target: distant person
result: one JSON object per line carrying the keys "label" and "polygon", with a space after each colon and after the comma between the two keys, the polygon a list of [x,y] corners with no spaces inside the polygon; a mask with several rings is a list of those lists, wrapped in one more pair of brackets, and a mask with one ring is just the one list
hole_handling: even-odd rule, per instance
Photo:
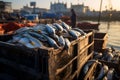
{"label": "distant person", "polygon": [[75,28],[76,26],[76,14],[74,10],[75,9],[71,9],[71,15],[70,20],[71,18],[71,24],[72,28]]}
{"label": "distant person", "polygon": [[20,21],[20,17],[21,18],[19,13],[16,14],[18,20],[19,19]]}

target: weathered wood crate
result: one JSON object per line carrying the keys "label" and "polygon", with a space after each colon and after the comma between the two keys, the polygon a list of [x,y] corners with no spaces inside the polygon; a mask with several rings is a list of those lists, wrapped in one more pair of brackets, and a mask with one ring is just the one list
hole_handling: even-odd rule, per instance
{"label": "weathered wood crate", "polygon": [[[71,70],[72,65],[73,64],[71,64],[65,68],[65,69],[61,71],[57,70],[57,69],[61,69],[62,68],[67,64],[68,64],[70,60],[72,60],[74,52],[73,53],[74,46],[71,46],[69,50],[63,50],[61,49],[55,50],[52,48],[47,49],[43,48],[35,49],[30,49],[28,48],[15,45],[6,43],[4,42],[0,42],[0,54],[1,52],[0,57],[0,62],[2,62],[9,66],[16,67],[16,69],[20,69],[18,70],[24,71],[30,73],[28,72],[32,73],[30,74],[36,76],[36,78],[44,80],[48,79],[53,80],[57,80],[55,79],[60,80],[61,78],[65,79],[64,78],[66,75],[71,73],[72,69]],[[28,69],[29,71],[27,71]],[[28,77],[30,77],[29,75]],[[18,65],[18,68],[17,67]],[[20,67],[21,66],[23,67]],[[39,74],[41,75],[38,75]]]}
{"label": "weathered wood crate", "polygon": [[77,46],[77,51],[74,52],[77,53],[73,55],[76,56],[76,60],[73,61],[73,67],[72,72],[71,79],[68,80],[74,80],[78,79],[80,73],[83,66],[87,61],[88,59],[92,58],[93,53],[94,49],[94,45],[93,32],[92,30],[86,30],[85,32],[87,33],[86,37],[82,37],[78,40],[78,44],[76,44]]}
{"label": "weathered wood crate", "polygon": [[95,33],[94,36],[94,50],[98,52],[100,52],[104,49],[105,49],[107,44],[108,34],[106,33],[102,33],[98,32],[100,33]]}
{"label": "weathered wood crate", "polygon": [[[78,39],[71,42],[71,45],[69,49],[67,50],[61,49],[45,48],[29,49],[31,48],[22,47],[17,45],[11,44],[4,42],[5,38],[2,38],[3,40],[0,41],[0,63],[1,63],[8,66],[12,68],[11,70],[14,69],[10,74],[12,74],[18,76],[19,73],[20,78],[24,73],[25,75],[23,78],[27,80],[31,79],[32,80],[70,80],[77,79],[77,78],[82,67],[85,63],[92,55],[94,42],[93,39],[93,32],[89,31],[86,31],[87,34],[85,38],[81,37]],[[8,40],[8,37],[5,37],[7,38]],[[16,73],[11,73],[14,72]],[[11,38],[10,36],[9,37],[10,38]]]}

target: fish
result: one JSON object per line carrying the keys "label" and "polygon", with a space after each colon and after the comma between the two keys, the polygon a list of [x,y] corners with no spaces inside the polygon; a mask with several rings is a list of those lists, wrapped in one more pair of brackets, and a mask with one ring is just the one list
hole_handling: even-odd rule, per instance
{"label": "fish", "polygon": [[114,70],[114,68],[112,68],[108,71],[107,75],[107,79],[109,80],[113,80]]}
{"label": "fish", "polygon": [[37,39],[26,33],[27,34],[23,34],[24,37],[28,38],[30,43],[35,47],[33,48],[38,48],[43,47],[42,41],[41,43],[38,39]]}
{"label": "fish", "polygon": [[103,53],[103,55],[102,60],[109,61],[111,61],[113,58],[113,54],[110,52],[107,52]]}
{"label": "fish", "polygon": [[77,31],[82,35],[86,35],[86,33],[82,30],[78,28],[72,28],[72,29]]}
{"label": "fish", "polygon": [[108,66],[107,65],[103,65],[103,67],[102,67],[98,76],[95,80],[102,80],[107,72],[108,70]]}
{"label": "fish", "polygon": [[46,24],[46,32],[49,32],[47,33],[51,35],[55,34],[55,30],[50,24]]}
{"label": "fish", "polygon": [[65,29],[63,29],[63,33],[67,33],[69,32]]}
{"label": "fish", "polygon": [[69,25],[68,25],[64,22],[62,22],[61,25],[64,29],[68,30],[71,29]]}
{"label": "fish", "polygon": [[30,41],[27,37],[23,37],[17,42],[20,43],[25,46],[29,48],[34,48],[34,47],[31,43],[30,45]]}
{"label": "fish", "polygon": [[23,27],[19,29],[17,29],[14,33],[16,34],[24,32],[32,29],[33,28],[27,27]]}
{"label": "fish", "polygon": [[59,35],[53,34],[48,36],[52,37],[55,41],[58,41],[59,37],[57,36]]}
{"label": "fish", "polygon": [[63,27],[59,24],[57,23],[52,24],[55,26],[56,26],[57,30],[57,31],[62,32],[63,31]]}
{"label": "fish", "polygon": [[115,54],[111,61],[114,63],[119,63],[119,58],[120,60],[119,56],[120,57],[119,55]]}
{"label": "fish", "polygon": [[101,54],[103,53],[94,52],[94,59],[101,59],[103,55]]}
{"label": "fish", "polygon": [[72,37],[73,39],[77,39],[80,35],[81,34],[77,34],[74,30],[69,30],[68,32]]}
{"label": "fish", "polygon": [[45,24],[40,24],[38,25],[37,25],[34,27],[33,28],[34,31],[40,31],[38,30],[42,31],[45,31],[46,27]]}
{"label": "fish", "polygon": [[36,32],[28,32],[31,36],[36,38],[41,41],[47,41],[47,40],[43,35]]}
{"label": "fish", "polygon": [[18,41],[19,39],[20,41],[21,36],[22,38],[21,34],[17,34],[11,37],[13,38],[7,41],[9,43],[14,43]]}
{"label": "fish", "polygon": [[101,80],[109,80],[106,76]]}
{"label": "fish", "polygon": [[68,55],[71,55],[71,53],[69,49],[70,49],[71,43],[68,38],[64,38],[65,42],[64,50],[65,49],[67,51]]}
{"label": "fish", "polygon": [[107,61],[111,62],[109,61],[111,61],[113,57],[112,53],[108,53],[107,56]]}
{"label": "fish", "polygon": [[65,46],[65,41],[62,35],[60,36],[59,37],[58,42],[60,46]]}
{"label": "fish", "polygon": [[33,27],[32,31],[35,32],[42,34],[44,34],[48,35],[48,33],[46,31],[46,26],[43,24],[39,24],[41,25],[36,25],[38,26]]}
{"label": "fish", "polygon": [[51,47],[55,47],[53,48],[57,49],[60,47],[58,45],[53,39],[46,35],[42,35],[47,39],[47,41]]}
{"label": "fish", "polygon": [[67,51],[70,47],[71,43],[68,38],[64,38],[65,42],[65,48]]}
{"label": "fish", "polygon": [[89,68],[93,63],[98,62],[97,60],[90,60],[84,65],[83,69],[83,73],[84,75],[88,72]]}

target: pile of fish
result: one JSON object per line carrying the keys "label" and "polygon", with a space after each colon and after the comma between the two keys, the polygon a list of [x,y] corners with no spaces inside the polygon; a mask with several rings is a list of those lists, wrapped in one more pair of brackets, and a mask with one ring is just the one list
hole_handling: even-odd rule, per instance
{"label": "pile of fish", "polygon": [[20,45],[21,46],[25,46],[29,48],[33,48],[48,47],[52,47],[56,49],[61,48],[59,47],[69,48],[72,40],[78,39],[80,36],[85,37],[86,35],[86,33],[82,30],[78,28],[72,28],[65,23],[63,22],[59,22],[61,23],[45,24],[39,24],[33,27],[23,27],[19,29],[14,32],[14,36],[8,41],[7,42],[14,44]]}
{"label": "pile of fish", "polygon": [[[84,65],[80,76],[83,78],[84,78],[91,67],[92,67],[93,63],[97,63],[97,65],[96,69],[93,70],[94,72],[92,79],[93,80],[119,80],[120,78],[120,76],[119,71],[116,70],[119,70],[114,67],[110,67],[111,64],[108,65],[103,62],[100,61],[106,61],[104,62],[119,64],[120,58],[120,51],[115,51],[109,48],[107,50],[102,53],[94,52],[94,56],[93,59],[87,61],[85,65]],[[120,66],[115,66],[118,67]],[[113,64],[112,66],[114,66]]]}
{"label": "pile of fish", "polygon": [[113,48],[107,48],[103,53],[95,52],[94,53],[94,59],[98,59],[110,62],[115,63],[119,63],[120,59],[120,52],[119,51],[115,51],[111,49]]}
{"label": "pile of fish", "polygon": [[97,64],[96,70],[95,68],[93,71],[93,75],[91,74],[89,75],[92,75],[92,79],[90,80],[116,80],[120,79],[120,76],[114,68],[111,68],[103,63],[100,62],[96,60],[89,60],[84,66],[82,70],[82,71],[81,75],[80,75],[82,79],[81,80],[85,77],[90,68],[91,66],[92,68],[92,64],[96,62]]}

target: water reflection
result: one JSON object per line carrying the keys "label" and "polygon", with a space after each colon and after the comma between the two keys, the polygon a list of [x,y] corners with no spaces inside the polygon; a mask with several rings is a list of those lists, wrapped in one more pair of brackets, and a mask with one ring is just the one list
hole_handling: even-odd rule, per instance
{"label": "water reflection", "polygon": [[[108,24],[108,21],[104,22],[100,22],[99,31],[102,32],[108,33],[108,42],[107,46],[110,47],[112,46],[116,49],[120,50],[120,21],[110,22]],[[98,23],[95,21],[87,21],[93,23]]]}

